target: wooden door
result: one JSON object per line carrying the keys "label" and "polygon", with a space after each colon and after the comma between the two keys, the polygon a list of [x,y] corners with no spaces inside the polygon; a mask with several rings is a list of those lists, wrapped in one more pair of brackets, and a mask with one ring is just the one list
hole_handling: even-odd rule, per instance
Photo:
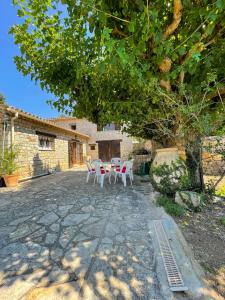
{"label": "wooden door", "polygon": [[109,145],[107,141],[102,141],[98,143],[98,147],[99,157],[102,161],[109,161]]}
{"label": "wooden door", "polygon": [[77,143],[73,141],[70,141],[69,144],[69,152],[70,162],[70,166],[73,167],[77,162]]}
{"label": "wooden door", "polygon": [[81,142],[79,145],[79,154],[80,162],[82,165],[83,161],[83,145]]}
{"label": "wooden door", "polygon": [[111,157],[120,157],[120,141],[115,140],[113,141],[104,141],[98,142],[99,156],[100,159],[102,159],[102,161],[109,161],[113,158]]}
{"label": "wooden door", "polygon": [[111,158],[116,157],[120,157],[121,153],[120,152],[120,141],[114,140],[115,141],[111,141],[110,146],[111,156],[110,161],[111,159]]}

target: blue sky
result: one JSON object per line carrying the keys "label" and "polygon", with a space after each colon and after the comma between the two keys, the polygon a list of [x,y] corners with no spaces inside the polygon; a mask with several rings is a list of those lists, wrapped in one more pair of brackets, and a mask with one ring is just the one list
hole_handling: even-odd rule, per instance
{"label": "blue sky", "polygon": [[16,45],[14,45],[12,36],[8,34],[9,28],[14,24],[19,23],[19,19],[17,15],[16,9],[11,5],[11,0],[0,0],[1,4],[0,5],[0,91],[6,98],[7,103],[11,105],[44,118],[53,117],[58,115],[57,111],[52,109],[45,101],[54,97],[49,95],[45,92],[41,90],[40,86],[31,81],[29,77],[24,77],[21,73],[17,71],[16,67],[13,61],[14,56],[19,53],[18,49]]}

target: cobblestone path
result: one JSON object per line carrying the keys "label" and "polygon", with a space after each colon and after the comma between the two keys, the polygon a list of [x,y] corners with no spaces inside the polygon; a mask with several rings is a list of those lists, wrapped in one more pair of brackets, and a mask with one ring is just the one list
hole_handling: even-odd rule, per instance
{"label": "cobblestone path", "polygon": [[155,254],[148,224],[149,220],[160,218],[160,212],[151,202],[151,186],[146,183],[136,182],[133,187],[129,186],[124,188],[121,183],[109,185],[107,181],[103,189],[90,183],[86,185],[84,172],[67,171],[38,179],[22,184],[18,189],[0,189],[0,299],[14,300],[21,299],[27,300],[32,299],[44,300],[59,299],[130,299],[155,299],[159,300],[163,299],[160,293],[155,267]]}

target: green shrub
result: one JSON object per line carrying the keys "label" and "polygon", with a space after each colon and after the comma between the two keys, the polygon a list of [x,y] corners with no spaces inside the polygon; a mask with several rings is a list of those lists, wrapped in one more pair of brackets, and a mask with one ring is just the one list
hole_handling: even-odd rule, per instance
{"label": "green shrub", "polygon": [[[176,162],[172,162],[170,166],[165,163],[156,167],[152,167],[150,171],[150,175],[151,181],[155,189],[165,195],[172,196],[178,191],[187,190],[191,188],[191,185],[187,170],[185,163],[181,160],[177,160]],[[157,177],[159,181],[157,183],[153,176],[157,176]]]}
{"label": "green shrub", "polygon": [[3,157],[1,160],[0,165],[0,175],[9,175],[13,174],[16,170],[17,167],[16,160],[18,156],[18,148],[14,146],[10,146],[10,147],[4,150]]}
{"label": "green shrub", "polygon": [[225,226],[225,217],[223,217],[219,219],[219,223],[224,226]]}
{"label": "green shrub", "polygon": [[173,216],[180,217],[184,215],[186,211],[186,209],[178,204],[174,202],[173,198],[170,198],[166,196],[161,195],[157,200],[157,205],[160,206],[164,207],[165,211],[169,214]]}

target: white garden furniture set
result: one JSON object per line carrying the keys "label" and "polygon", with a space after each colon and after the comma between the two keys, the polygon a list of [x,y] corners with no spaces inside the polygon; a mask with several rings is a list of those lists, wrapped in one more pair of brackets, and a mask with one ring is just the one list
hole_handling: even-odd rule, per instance
{"label": "white garden furniture set", "polygon": [[111,185],[111,176],[114,176],[114,184],[116,183],[118,176],[119,178],[120,176],[125,187],[126,186],[126,182],[127,176],[129,177],[131,185],[134,178],[133,177],[133,160],[123,161],[119,158],[111,158],[113,159],[109,162],[103,162],[99,159],[93,160],[92,162],[88,161],[86,163],[88,171],[86,180],[88,183],[90,176],[94,177],[94,184],[96,181],[100,184],[101,188],[103,188],[105,176],[109,178],[109,182]]}

